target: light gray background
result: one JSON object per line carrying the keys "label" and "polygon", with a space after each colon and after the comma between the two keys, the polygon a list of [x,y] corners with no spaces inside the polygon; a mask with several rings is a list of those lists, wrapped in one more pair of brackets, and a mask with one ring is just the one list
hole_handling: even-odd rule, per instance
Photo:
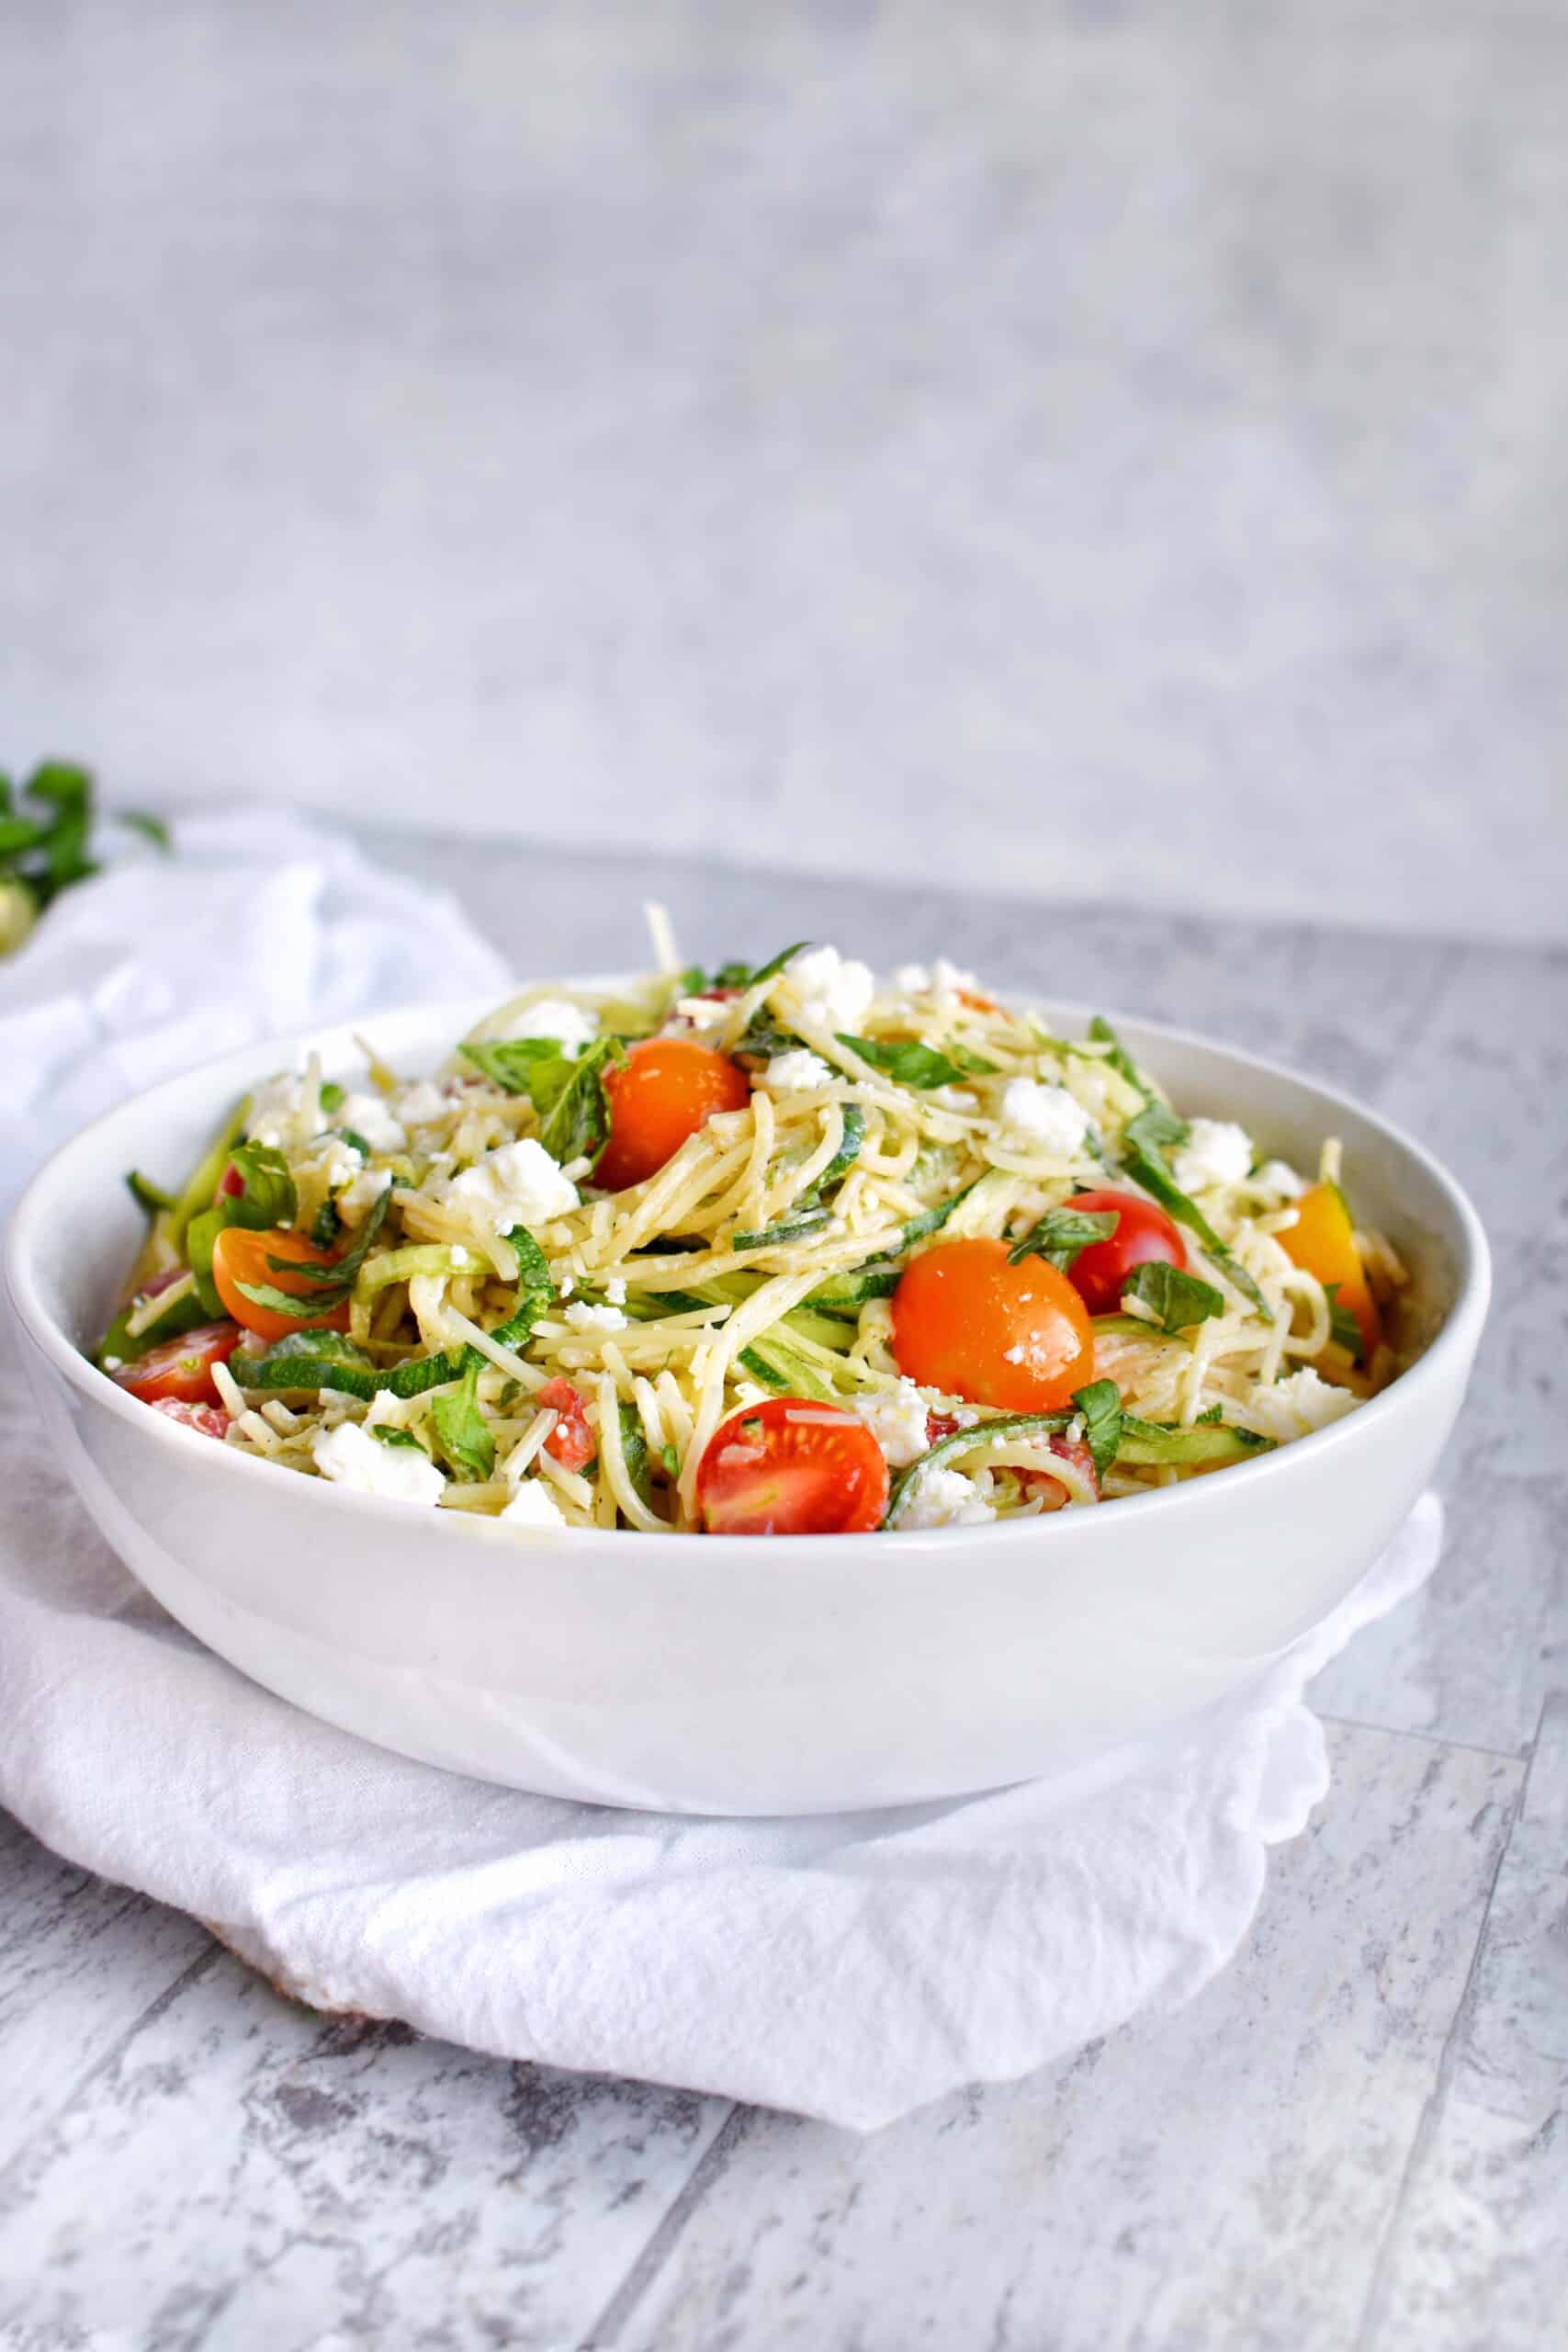
{"label": "light gray background", "polygon": [[0,758],[78,749],[128,797],[267,791],[401,825],[715,852],[733,861],[1403,926],[1553,936],[1567,887],[1568,396],[1568,10],[1557,0],[1370,0],[785,6],[356,0],[11,0],[0,15]]}

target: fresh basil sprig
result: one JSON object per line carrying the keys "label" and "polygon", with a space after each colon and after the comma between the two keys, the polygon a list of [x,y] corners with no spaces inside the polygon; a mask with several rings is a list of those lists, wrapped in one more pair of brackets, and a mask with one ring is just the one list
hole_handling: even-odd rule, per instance
{"label": "fresh basil sprig", "polygon": [[1098,1013],[1089,1022],[1088,1033],[1089,1039],[1108,1045],[1110,1050],[1102,1058],[1148,1102],[1153,1099],[1148,1085],[1111,1024]]}
{"label": "fresh basil sprig", "polygon": [[1084,1250],[1111,1238],[1121,1219],[1118,1211],[1083,1211],[1066,1205],[1047,1211],[1032,1230],[1008,1250],[1010,1262],[1017,1264],[1032,1254],[1040,1255],[1064,1273],[1067,1272]]}
{"label": "fresh basil sprig", "polygon": [[887,1043],[846,1033],[838,1033],[838,1040],[874,1069],[886,1073],[896,1082],[921,1091],[961,1082],[965,1073],[946,1053],[918,1042]]}
{"label": "fresh basil sprig", "polygon": [[227,1155],[226,1165],[239,1174],[243,1188],[238,1194],[223,1192],[210,1206],[191,1217],[186,1234],[186,1253],[205,1306],[211,1316],[223,1313],[223,1306],[211,1275],[213,1251],[219,1234],[231,1225],[260,1232],[291,1225],[297,1211],[296,1189],[285,1156],[273,1147],[247,1142],[235,1144]]}
{"label": "fresh basil sprig", "polygon": [[1072,1401],[1084,1421],[1084,1440],[1089,1450],[1098,1475],[1101,1476],[1114,1460],[1121,1442],[1124,1418],[1120,1390],[1114,1381],[1102,1378],[1074,1393]]}
{"label": "fresh basil sprig", "polygon": [[376,1422],[367,1424],[367,1432],[373,1439],[389,1447],[408,1448],[423,1453],[426,1450],[412,1431],[393,1424]]}
{"label": "fresh basil sprig", "polygon": [[468,1364],[456,1393],[435,1396],[431,1408],[431,1419],[439,1448],[459,1480],[468,1483],[482,1483],[490,1478],[495,1464],[495,1439],[478,1405],[477,1391],[479,1366],[477,1359]]}
{"label": "fresh basil sprig", "polygon": [[1122,1285],[1122,1295],[1134,1297],[1155,1313],[1164,1332],[1173,1334],[1225,1313],[1224,1295],[1214,1286],[1164,1261],[1153,1261],[1138,1264]]}
{"label": "fresh basil sprig", "polygon": [[1158,1100],[1152,1100],[1122,1130],[1122,1159],[1124,1169],[1178,1221],[1195,1233],[1205,1250],[1221,1264],[1227,1279],[1247,1298],[1263,1321],[1272,1323],[1273,1314],[1258,1284],[1186,1193],[1179,1187],[1164,1156],[1168,1147],[1186,1142],[1190,1131],[1186,1124]]}
{"label": "fresh basil sprig", "polygon": [[532,1075],[539,1064],[564,1059],[561,1045],[554,1038],[530,1037],[509,1040],[468,1042],[458,1047],[462,1057],[503,1091],[513,1095],[532,1094]]}

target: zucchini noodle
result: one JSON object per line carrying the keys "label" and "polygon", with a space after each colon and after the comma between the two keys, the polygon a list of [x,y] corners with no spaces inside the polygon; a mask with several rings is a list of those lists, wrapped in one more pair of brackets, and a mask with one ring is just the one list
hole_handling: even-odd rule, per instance
{"label": "zucchini noodle", "polygon": [[[434,1075],[395,1072],[368,1048],[363,1074],[329,1084],[317,1062],[270,1081],[228,1122],[174,1208],[161,1208],[99,1363],[155,1403],[154,1364],[182,1340],[218,1350],[204,1374],[202,1428],[269,1463],[525,1527],[694,1532],[707,1525],[704,1464],[730,1419],[787,1396],[800,1444],[847,1425],[870,1433],[898,1488],[893,1530],[1043,1515],[1201,1476],[1348,1413],[1399,1370],[1400,1255],[1345,1207],[1339,1141],[1314,1137],[1315,1179],[1230,1121],[1184,1117],[1103,1023],[1067,1041],[942,962],[882,981],[829,949],[790,950],[768,966],[683,970],[667,914],[649,909],[660,968],[615,991],[537,984],[486,1017]],[[976,1245],[1023,1301],[1069,1293],[1084,1332],[1081,1377],[1048,1411],[1009,1392],[1021,1347],[941,1388],[908,1376],[893,1294],[927,1252]],[[721,1073],[712,1103],[626,1182],[599,1181],[622,1143],[617,1084],[649,1045]],[[1112,1243],[1122,1221],[1168,1235],[1151,1257]],[[231,1353],[192,1326],[237,1315],[244,1327]],[[1070,1206],[1089,1194],[1123,1202],[1121,1211]],[[230,1266],[250,1248],[248,1289]]]}

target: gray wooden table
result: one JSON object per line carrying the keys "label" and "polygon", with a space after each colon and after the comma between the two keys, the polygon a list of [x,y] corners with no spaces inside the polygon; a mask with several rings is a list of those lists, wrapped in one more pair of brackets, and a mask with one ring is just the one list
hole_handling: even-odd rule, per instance
{"label": "gray wooden table", "polygon": [[1450,1545],[1434,1584],[1321,1679],[1335,1783],[1306,1837],[1275,1855],[1256,1928],[1233,1968],[1180,2014],[1138,2024],[1020,2085],[955,2098],[870,2140],[706,2098],[500,2064],[385,2026],[329,2022],[284,2003],[187,1919],[66,1866],[0,1815],[0,2347],[292,2352],[332,2346],[811,2347],[811,2352],[1232,2346],[1436,2352],[1562,2344],[1568,2300],[1568,1597],[1563,1559],[1568,962],[1544,952],[1147,916],[1129,909],[1055,910],[671,865],[404,842],[382,846],[408,869],[450,882],[522,972],[640,961],[639,896],[663,896],[693,952],[761,954],[808,934],[886,960],[944,950],[1005,981],[1077,994],[1200,1027],[1340,1081],[1418,1133],[1471,1184],[1498,1250],[1497,1302],[1469,1409],[1442,1467]]}

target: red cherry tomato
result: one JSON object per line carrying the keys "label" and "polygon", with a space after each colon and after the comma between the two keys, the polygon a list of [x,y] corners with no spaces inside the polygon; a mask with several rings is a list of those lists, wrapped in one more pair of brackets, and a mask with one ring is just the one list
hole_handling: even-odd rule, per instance
{"label": "red cherry tomato", "polygon": [[[1099,1480],[1091,1452],[1083,1441],[1053,1435],[1048,1441],[1049,1451],[1070,1463],[1087,1477],[1096,1499],[1100,1498]],[[1067,1490],[1061,1481],[1043,1472],[1028,1471],[1019,1474],[1031,1495],[1039,1495],[1042,1515],[1063,1509],[1069,1499]]]}
{"label": "red cherry tomato", "polygon": [[570,1381],[558,1376],[547,1380],[535,1396],[536,1406],[554,1409],[559,1418],[544,1442],[544,1448],[564,1468],[573,1472],[581,1469],[596,1453],[596,1442],[586,1418],[584,1397]]}
{"label": "red cherry tomato", "polygon": [[202,1405],[216,1402],[217,1391],[212,1376],[213,1364],[227,1362],[243,1336],[237,1322],[222,1321],[191,1329],[152,1348],[139,1360],[124,1364],[111,1375],[121,1386],[149,1404]]}
{"label": "red cherry tomato", "polygon": [[245,1190],[245,1181],[240,1170],[233,1163],[230,1161],[220,1179],[214,1197],[215,1203],[226,1197],[240,1197]]}
{"label": "red cherry tomato", "polygon": [[936,1244],[911,1261],[892,1298],[893,1351],[901,1370],[920,1386],[1015,1411],[1053,1411],[1066,1406],[1075,1389],[1093,1378],[1093,1340],[1088,1314],[1076,1290],[1055,1269],[1035,1255],[1012,1265],[1004,1241],[979,1238]]}
{"label": "red cherry tomato", "polygon": [[844,1408],[800,1397],[776,1396],[736,1411],[716,1430],[702,1457],[696,1482],[696,1506],[705,1532],[745,1535],[868,1532],[879,1525],[886,1509],[890,1483],[886,1461],[866,1424]]}
{"label": "red cherry tomato", "polygon": [[260,1231],[231,1226],[220,1231],[213,1247],[211,1276],[223,1304],[235,1320],[266,1341],[274,1343],[296,1330],[324,1329],[345,1331],[350,1321],[347,1300],[330,1311],[313,1316],[289,1317],[247,1298],[238,1285],[270,1286],[296,1297],[308,1298],[318,1286],[288,1270],[269,1265],[272,1257],[320,1267],[333,1264],[332,1253],[318,1248],[301,1235],[284,1227]]}
{"label": "red cherry tomato", "polygon": [[742,1109],[750,1100],[750,1084],[743,1071],[727,1057],[687,1038],[652,1038],[631,1046],[625,1065],[608,1068],[604,1081],[610,1106],[611,1133],[596,1172],[596,1182],[610,1190],[621,1190],[645,1181],[665,1165],[685,1140],[716,1113]]}
{"label": "red cherry tomato", "polygon": [[1128,1277],[1139,1264],[1161,1261],[1179,1270],[1187,1266],[1187,1251],[1177,1226],[1159,1205],[1134,1193],[1114,1190],[1099,1190],[1073,1195],[1064,1205],[1082,1212],[1115,1212],[1119,1223],[1106,1240],[1087,1247],[1074,1261],[1066,1276],[1092,1315],[1116,1313]]}
{"label": "red cherry tomato", "polygon": [[231,1420],[226,1411],[207,1404],[191,1404],[175,1398],[163,1398],[153,1401],[152,1409],[200,1433],[221,1441],[226,1435]]}

